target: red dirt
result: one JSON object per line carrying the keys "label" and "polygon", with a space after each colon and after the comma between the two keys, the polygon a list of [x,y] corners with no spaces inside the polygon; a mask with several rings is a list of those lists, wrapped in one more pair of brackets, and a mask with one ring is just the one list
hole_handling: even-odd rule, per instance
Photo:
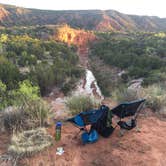
{"label": "red dirt", "polygon": [[[42,152],[30,158],[24,159],[22,162],[28,165],[33,166],[95,166],[131,166],[135,165],[140,166],[165,166],[166,162],[166,157],[165,159],[166,151],[166,122],[159,119],[152,113],[148,110],[147,112],[151,114],[146,117],[142,115],[139,117],[138,121],[141,131],[142,132],[137,132],[134,130],[126,132],[123,137],[119,137],[119,129],[117,128],[111,136],[107,139],[100,137],[99,141],[93,144],[81,145],[80,138],[80,134],[78,137],[77,133],[79,130],[71,124],[67,123],[63,125],[62,133],[62,137],[61,141],[57,143],[55,142],[53,146]],[[60,146],[64,147],[65,153],[61,156],[56,155],[56,148]],[[54,133],[54,128],[48,130],[53,135]],[[78,138],[74,138],[77,134]]]}
{"label": "red dirt", "polygon": [[[4,154],[6,154],[8,146],[10,142],[10,135],[4,132],[0,132],[0,156]],[[4,161],[0,160],[0,166],[12,166],[11,162],[9,161],[4,160],[6,161]]]}
{"label": "red dirt", "polygon": [[10,13],[4,8],[0,5],[0,19],[2,22],[4,18],[5,20],[6,16],[7,18],[8,16]]}
{"label": "red dirt", "polygon": [[66,43],[69,45],[73,44],[74,45],[78,47],[77,52],[79,57],[80,65],[86,68],[88,65],[88,58],[89,48],[88,46],[89,42],[95,41],[97,39],[93,32],[89,31],[80,30],[76,29],[78,30],[72,28],[67,25],[64,25],[58,29],[58,31],[55,35],[55,39]]}
{"label": "red dirt", "polygon": [[9,142],[9,135],[7,133],[1,132],[0,135],[0,155],[6,152],[7,146]]}

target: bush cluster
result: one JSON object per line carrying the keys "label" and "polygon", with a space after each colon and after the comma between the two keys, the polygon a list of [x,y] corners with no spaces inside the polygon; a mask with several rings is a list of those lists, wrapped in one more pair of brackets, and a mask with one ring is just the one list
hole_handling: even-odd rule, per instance
{"label": "bush cluster", "polygon": [[45,41],[39,38],[33,38],[26,34],[26,35],[21,33],[16,35],[12,34],[1,34],[0,37],[0,80],[6,85],[9,90],[17,88],[20,81],[27,79],[31,80],[33,83],[39,85],[41,94],[44,95],[48,94],[53,87],[56,86],[60,88],[71,79],[76,81],[82,76],[83,72],[78,65],[78,58],[73,49],[73,47],[68,47],[65,43],[56,42],[52,40],[47,40]]}
{"label": "bush cluster", "polygon": [[166,114],[166,86],[163,84],[154,84],[149,86],[145,88],[144,88],[142,93],[147,99],[147,106],[153,110],[157,112],[159,112],[163,114]]}
{"label": "bush cluster", "polygon": [[[91,48],[92,49],[91,53],[91,57],[99,57],[106,64],[110,66],[114,66],[126,71],[128,78],[133,79],[142,77],[146,78],[146,82],[145,83],[146,85],[151,84],[156,82],[160,82],[158,78],[161,78],[161,80],[166,79],[163,75],[166,75],[166,61],[164,60],[166,56],[165,51],[166,37],[160,37],[153,33],[146,33],[148,34],[140,33],[136,34],[132,33],[126,34],[119,34],[110,33],[106,34],[99,34],[100,40],[92,45]],[[161,76],[160,73],[164,73]]]}
{"label": "bush cluster", "polygon": [[119,103],[128,102],[139,99],[140,98],[138,94],[137,90],[125,88],[119,88],[121,89],[117,89],[113,91],[112,95],[113,99]]}
{"label": "bush cluster", "polygon": [[[126,34],[118,33],[105,33],[98,33],[99,40],[91,44],[91,52],[90,56],[91,60],[90,63],[92,71],[93,72],[102,91],[105,96],[113,96],[118,102],[128,101],[139,98],[141,96],[137,96],[136,92],[127,90],[123,87],[127,87],[127,83],[134,79],[140,78],[144,79],[142,84],[144,91],[148,91],[147,87],[153,84],[160,84],[166,82],[166,60],[165,62],[166,54],[166,47],[165,49],[166,40],[165,33],[160,34],[162,33],[124,33]],[[156,95],[151,95],[150,99],[150,92],[146,92],[149,94],[148,100],[151,101]],[[115,70],[124,71],[124,73],[120,76],[118,76],[118,72]],[[157,105],[164,105],[157,103],[151,105],[158,107]],[[159,102],[158,98],[151,103]],[[153,108],[154,110],[157,108]]]}
{"label": "bush cluster", "polygon": [[66,104],[69,109],[70,110],[72,115],[75,115],[81,112],[90,110],[91,109],[97,108],[99,106],[99,102],[95,100],[95,99],[85,95],[80,95],[78,96],[73,96],[67,99]]}
{"label": "bush cluster", "polygon": [[[2,119],[4,126],[6,130],[11,132],[15,131],[19,131],[24,129],[28,129],[35,128],[41,126],[43,126],[46,122],[48,118],[51,114],[50,115],[50,110],[48,104],[41,99],[40,96],[39,91],[39,87],[35,86],[34,86],[27,80],[24,81],[19,83],[19,89],[10,91],[7,93],[10,93],[5,96],[3,102],[6,98],[6,104],[7,108],[2,111]],[[1,105],[2,108],[5,105]],[[8,105],[12,105],[9,107],[7,107]]]}

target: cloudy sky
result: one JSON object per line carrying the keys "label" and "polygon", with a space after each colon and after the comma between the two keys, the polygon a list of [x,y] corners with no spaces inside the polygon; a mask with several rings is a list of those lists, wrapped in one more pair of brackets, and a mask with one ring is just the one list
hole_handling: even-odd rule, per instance
{"label": "cloudy sky", "polygon": [[63,10],[90,9],[99,9],[103,10],[108,9],[113,9],[123,13],[129,14],[146,15],[153,16],[166,17],[166,0],[0,0],[0,3],[9,4],[30,8],[46,9],[59,10]]}

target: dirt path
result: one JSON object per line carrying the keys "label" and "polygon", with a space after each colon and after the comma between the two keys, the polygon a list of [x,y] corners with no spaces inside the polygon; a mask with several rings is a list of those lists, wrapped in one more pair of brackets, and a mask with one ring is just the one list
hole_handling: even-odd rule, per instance
{"label": "dirt path", "polygon": [[85,68],[89,67],[88,66],[88,60],[89,48],[85,45],[86,46],[82,45],[84,46],[80,46],[77,51],[77,52],[79,56],[79,60],[81,65]]}

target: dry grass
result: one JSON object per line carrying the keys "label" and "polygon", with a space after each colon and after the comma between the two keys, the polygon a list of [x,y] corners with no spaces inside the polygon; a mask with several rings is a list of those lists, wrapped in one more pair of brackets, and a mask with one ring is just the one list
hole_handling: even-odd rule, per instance
{"label": "dry grass", "polygon": [[35,128],[44,126],[47,122],[48,119],[51,118],[52,114],[47,103],[45,101],[41,100],[28,100],[20,107],[8,107],[2,114],[2,118],[3,124],[7,132],[15,132],[25,130],[33,129]]}
{"label": "dry grass", "polygon": [[153,110],[162,114],[165,114],[166,116],[166,86],[161,84],[153,84],[155,85],[151,85],[147,87],[142,90],[142,94],[147,100],[147,106]]}
{"label": "dry grass", "polygon": [[118,89],[113,92],[112,95],[113,98],[120,103],[122,102],[135,100],[141,98],[145,98],[146,100],[146,107],[147,107],[158,113],[163,114],[165,117],[166,113],[166,85],[162,84],[154,84],[152,85],[148,85],[150,86],[140,88],[137,92],[137,90],[127,89]]}
{"label": "dry grass", "polygon": [[52,137],[51,136],[47,134],[46,130],[43,128],[37,128],[39,129],[24,131],[20,133],[12,135],[11,143],[8,149],[8,152],[13,155],[16,156],[22,156],[20,157],[26,156],[30,156],[36,153],[41,151],[46,148],[52,145],[53,141]]}
{"label": "dry grass", "polygon": [[139,96],[137,91],[132,89],[122,88],[124,89],[118,89],[114,91],[113,91],[112,95],[113,99],[119,103],[125,102],[128,101],[128,102],[139,99]]}

